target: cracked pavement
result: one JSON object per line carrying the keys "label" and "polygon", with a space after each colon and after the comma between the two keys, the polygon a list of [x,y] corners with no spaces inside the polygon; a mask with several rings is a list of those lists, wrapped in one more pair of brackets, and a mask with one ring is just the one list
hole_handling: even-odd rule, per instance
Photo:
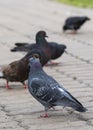
{"label": "cracked pavement", "polygon": [[[86,113],[80,113],[73,110],[69,108],[56,107],[56,111],[49,110],[50,117],[46,119],[38,118],[41,113],[43,113],[43,106],[36,101],[30,94],[26,88],[26,91],[20,83],[10,83],[12,90],[6,90],[5,85],[5,80],[0,79],[0,130],[58,130],[74,130],[78,127],[78,130],[93,130],[93,19],[93,9],[85,9],[72,7],[64,5],[57,3],[52,0],[51,1],[47,0],[11,0],[3,1],[5,0],[0,0],[0,59],[0,65],[7,64],[24,56],[24,53],[13,53],[9,51],[14,45],[15,42],[27,42],[31,43],[35,42],[35,35],[37,31],[41,30],[45,30],[49,36],[48,41],[54,41],[59,43],[59,44],[63,43],[67,45],[67,53],[64,53],[63,56],[56,60],[62,64],[52,67],[44,67],[44,69],[48,74],[52,76],[79,100],[88,110]],[[63,34],[62,27],[64,20],[71,15],[86,15],[90,17],[91,21],[85,23],[79,31],[77,35],[72,35],[68,33]]]}

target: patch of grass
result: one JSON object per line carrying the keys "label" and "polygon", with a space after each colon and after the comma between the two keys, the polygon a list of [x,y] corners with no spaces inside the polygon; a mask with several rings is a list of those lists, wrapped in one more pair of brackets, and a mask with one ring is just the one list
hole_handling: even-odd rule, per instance
{"label": "patch of grass", "polygon": [[56,1],[66,4],[75,6],[80,7],[89,8],[93,8],[93,0],[56,0]]}

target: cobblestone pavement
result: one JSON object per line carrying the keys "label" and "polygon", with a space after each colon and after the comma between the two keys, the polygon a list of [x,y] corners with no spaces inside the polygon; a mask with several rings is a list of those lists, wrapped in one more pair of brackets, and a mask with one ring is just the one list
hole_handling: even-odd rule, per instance
{"label": "cobblestone pavement", "polygon": [[[14,60],[19,59],[25,54],[21,53],[11,53],[9,49],[13,47],[15,42],[35,42],[35,35],[37,31],[41,30],[45,30],[49,36],[48,40],[66,44],[67,46],[67,55],[66,53],[61,57],[57,60],[62,64],[52,67],[44,67],[45,71],[52,76],[78,99],[88,110],[86,113],[80,113],[68,108],[63,109],[62,107],[57,107],[55,111],[49,110],[50,117],[46,119],[38,118],[43,111],[43,106],[36,101],[29,93],[27,89],[26,91],[20,83],[9,83],[13,89],[9,90],[5,90],[5,80],[1,79],[0,82],[0,130],[76,130],[74,129],[83,130],[93,130],[93,19],[93,10],[89,9],[82,9],[66,6],[52,1],[44,0],[11,0],[3,1],[5,0],[0,0],[0,64],[7,64]],[[64,22],[65,18],[71,15],[88,15],[92,20],[88,22],[79,30],[77,35],[65,34],[62,31],[62,26]]]}

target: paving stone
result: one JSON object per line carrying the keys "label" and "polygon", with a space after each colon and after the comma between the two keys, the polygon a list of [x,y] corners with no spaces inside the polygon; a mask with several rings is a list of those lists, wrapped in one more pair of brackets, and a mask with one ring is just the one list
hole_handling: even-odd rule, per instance
{"label": "paving stone", "polygon": [[21,0],[11,0],[3,1],[5,0],[0,0],[0,55],[0,64],[8,64],[13,61],[22,58],[24,55],[24,53],[13,53],[9,51],[14,45],[14,43],[18,42],[22,42],[35,43],[35,36],[37,31],[41,30],[45,30],[49,36],[48,41],[54,41],[60,44],[67,44],[67,53],[55,61],[61,62],[58,66],[52,67],[44,67],[44,69],[47,73],[53,77],[77,98],[88,110],[86,113],[81,113],[77,112],[70,108],[56,107],[56,111],[49,110],[50,117],[45,119],[39,118],[44,111],[43,106],[36,101],[30,94],[29,91],[24,89],[20,83],[10,83],[12,90],[6,90],[5,85],[6,80],[0,79],[0,130],[57,130],[55,129],[62,130],[76,130],[74,129],[83,130],[93,130],[93,21],[86,22],[84,26],[79,30],[77,35],[72,35],[68,33],[62,33],[62,27],[66,18],[72,15],[88,15],[93,20],[93,10],[89,9],[77,8],[64,5],[53,1],[45,0],[27,0],[29,1]]}

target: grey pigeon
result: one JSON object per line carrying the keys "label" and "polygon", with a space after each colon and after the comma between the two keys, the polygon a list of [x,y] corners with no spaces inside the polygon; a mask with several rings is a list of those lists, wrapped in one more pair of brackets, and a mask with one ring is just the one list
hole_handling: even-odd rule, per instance
{"label": "grey pigeon", "polygon": [[86,108],[75,98],[64,88],[54,79],[45,73],[44,70],[43,70],[40,62],[39,59],[34,58],[30,58],[29,62],[30,70],[28,78],[28,88],[33,97],[37,100],[44,106],[45,110],[45,115],[44,113],[43,117],[48,117],[47,110],[48,112],[48,109],[54,106],[58,106],[71,107],[77,111],[81,112],[85,112],[86,110]]}
{"label": "grey pigeon", "polygon": [[79,28],[80,30],[80,27],[87,21],[91,19],[86,16],[73,16],[71,17],[70,17],[65,20],[65,25],[64,23],[63,29],[64,31],[68,30],[72,30],[76,32]]}

